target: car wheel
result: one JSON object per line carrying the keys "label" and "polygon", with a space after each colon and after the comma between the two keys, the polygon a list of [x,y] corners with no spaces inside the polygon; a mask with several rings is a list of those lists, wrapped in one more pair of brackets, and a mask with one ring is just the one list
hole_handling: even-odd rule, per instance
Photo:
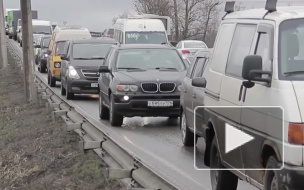
{"label": "car wheel", "polygon": [[115,109],[114,108],[114,98],[113,94],[111,94],[110,99],[110,124],[113,126],[121,126],[123,123],[123,116],[117,114]]}
{"label": "car wheel", "polygon": [[[238,177],[229,171],[227,170],[211,170],[210,173],[212,188],[214,190],[225,190],[229,189],[230,190],[235,190],[237,189],[238,181]],[[223,169],[225,168],[222,164],[221,158],[219,154],[216,138],[217,137],[214,137],[211,145],[210,156],[210,168],[215,169]]]}
{"label": "car wheel", "polygon": [[100,91],[99,94],[99,115],[100,119],[109,119],[109,109],[103,105],[103,101],[102,96]]}
{"label": "car wheel", "polygon": [[[50,76],[50,85],[51,87],[55,87],[56,86],[56,82],[55,78],[51,76],[51,74],[49,74]],[[49,71],[49,73],[50,73],[50,72]]]}
{"label": "car wheel", "polygon": [[[266,170],[265,179],[264,178],[265,182],[264,181],[265,186],[264,189],[267,190],[279,190],[278,179],[278,177],[276,171],[272,170]],[[279,168],[279,164],[277,160],[274,156],[270,156],[268,159],[266,167],[268,169],[277,169]]]}
{"label": "car wheel", "polygon": [[66,94],[66,90],[63,85],[63,82],[61,82],[61,95],[65,96]]}
{"label": "car wheel", "polygon": [[195,145],[197,141],[197,136],[195,139],[194,137],[194,133],[193,133],[189,130],[187,122],[185,113],[183,112],[182,111],[182,115],[180,119],[180,124],[182,140],[184,146],[193,146]]}

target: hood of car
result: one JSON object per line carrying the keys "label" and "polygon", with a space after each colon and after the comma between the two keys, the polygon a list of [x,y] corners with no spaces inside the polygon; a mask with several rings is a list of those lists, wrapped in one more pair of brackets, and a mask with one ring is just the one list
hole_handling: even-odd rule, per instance
{"label": "hood of car", "polygon": [[122,71],[114,72],[115,77],[122,83],[129,84],[136,84],[146,82],[154,82],[158,83],[165,82],[175,82],[179,84],[181,84],[182,81],[186,74],[186,70],[184,71],[172,71],[156,70],[138,71],[134,71],[131,70],[127,71]]}
{"label": "hood of car", "polygon": [[76,68],[81,68],[79,69],[86,68],[92,68],[97,69],[103,64],[104,60],[71,60],[70,63],[70,65],[75,67]]}

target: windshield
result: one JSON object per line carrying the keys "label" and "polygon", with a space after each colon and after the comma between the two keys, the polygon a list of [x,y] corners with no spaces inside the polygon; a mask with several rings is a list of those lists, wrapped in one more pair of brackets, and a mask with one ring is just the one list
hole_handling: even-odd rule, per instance
{"label": "windshield", "polygon": [[184,45],[185,48],[207,48],[206,44],[203,42],[185,42]]}
{"label": "windshield", "polygon": [[106,55],[110,48],[113,44],[74,44],[73,47],[73,58],[76,59],[101,59],[105,58]]}
{"label": "windshield", "polygon": [[292,20],[283,21],[280,26],[279,59],[279,65],[280,79],[287,80],[304,80],[304,19],[296,19]]}
{"label": "windshield", "polygon": [[167,43],[167,39],[166,34],[165,32],[126,32],[126,44],[158,44]]}
{"label": "windshield", "polygon": [[127,50],[120,50],[118,55],[116,68],[119,69],[130,69],[153,70],[158,69],[161,70],[185,70],[185,66],[182,59],[181,58],[178,54],[176,50],[166,49],[131,49]]}
{"label": "windshield", "polygon": [[33,25],[33,34],[51,34],[51,28],[50,26],[38,25]]}
{"label": "windshield", "polygon": [[42,48],[48,48],[49,46],[49,45],[51,38],[45,38],[43,39]]}

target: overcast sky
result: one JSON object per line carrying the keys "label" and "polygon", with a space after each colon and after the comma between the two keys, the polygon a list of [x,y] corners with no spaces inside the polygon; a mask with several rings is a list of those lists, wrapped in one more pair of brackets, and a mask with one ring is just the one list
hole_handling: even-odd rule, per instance
{"label": "overcast sky", "polygon": [[[128,12],[134,12],[133,0],[32,0],[32,9],[38,10],[38,15],[39,19],[55,21],[61,24],[67,20],[68,24],[72,24],[81,25],[87,27],[93,31],[102,31],[112,25],[112,19],[125,11]],[[242,6],[246,8],[260,8],[265,6],[266,0],[236,0],[239,1],[243,1]],[[20,0],[4,0],[4,8],[15,8],[19,9],[20,5]],[[304,0],[278,0],[280,6],[283,5],[287,5],[291,2],[291,5],[304,5]],[[221,7],[223,9],[224,5],[223,3]],[[224,1],[226,0],[219,0]]]}
{"label": "overcast sky", "polygon": [[[32,0],[32,10],[38,10],[38,15],[39,19],[55,21],[61,24],[67,20],[68,24],[72,24],[81,25],[87,27],[93,31],[102,31],[107,28],[111,26],[112,22],[112,18],[124,12],[124,11],[133,12],[133,5],[132,0]],[[20,0],[4,0],[4,9],[9,8],[20,8]]]}

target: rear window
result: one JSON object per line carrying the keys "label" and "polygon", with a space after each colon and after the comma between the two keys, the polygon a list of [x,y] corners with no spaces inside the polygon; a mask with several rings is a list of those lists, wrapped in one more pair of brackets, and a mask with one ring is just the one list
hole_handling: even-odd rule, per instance
{"label": "rear window", "polygon": [[180,56],[178,54],[176,50],[166,49],[131,49],[127,50],[120,50],[118,55],[116,68],[119,69],[140,69],[147,70],[164,69],[181,70],[185,70],[186,68],[184,63]]}
{"label": "rear window", "polygon": [[74,44],[73,47],[73,58],[76,59],[104,59],[110,48],[113,44]]}
{"label": "rear window", "polygon": [[184,45],[185,48],[207,48],[206,44],[203,42],[185,42]]}

